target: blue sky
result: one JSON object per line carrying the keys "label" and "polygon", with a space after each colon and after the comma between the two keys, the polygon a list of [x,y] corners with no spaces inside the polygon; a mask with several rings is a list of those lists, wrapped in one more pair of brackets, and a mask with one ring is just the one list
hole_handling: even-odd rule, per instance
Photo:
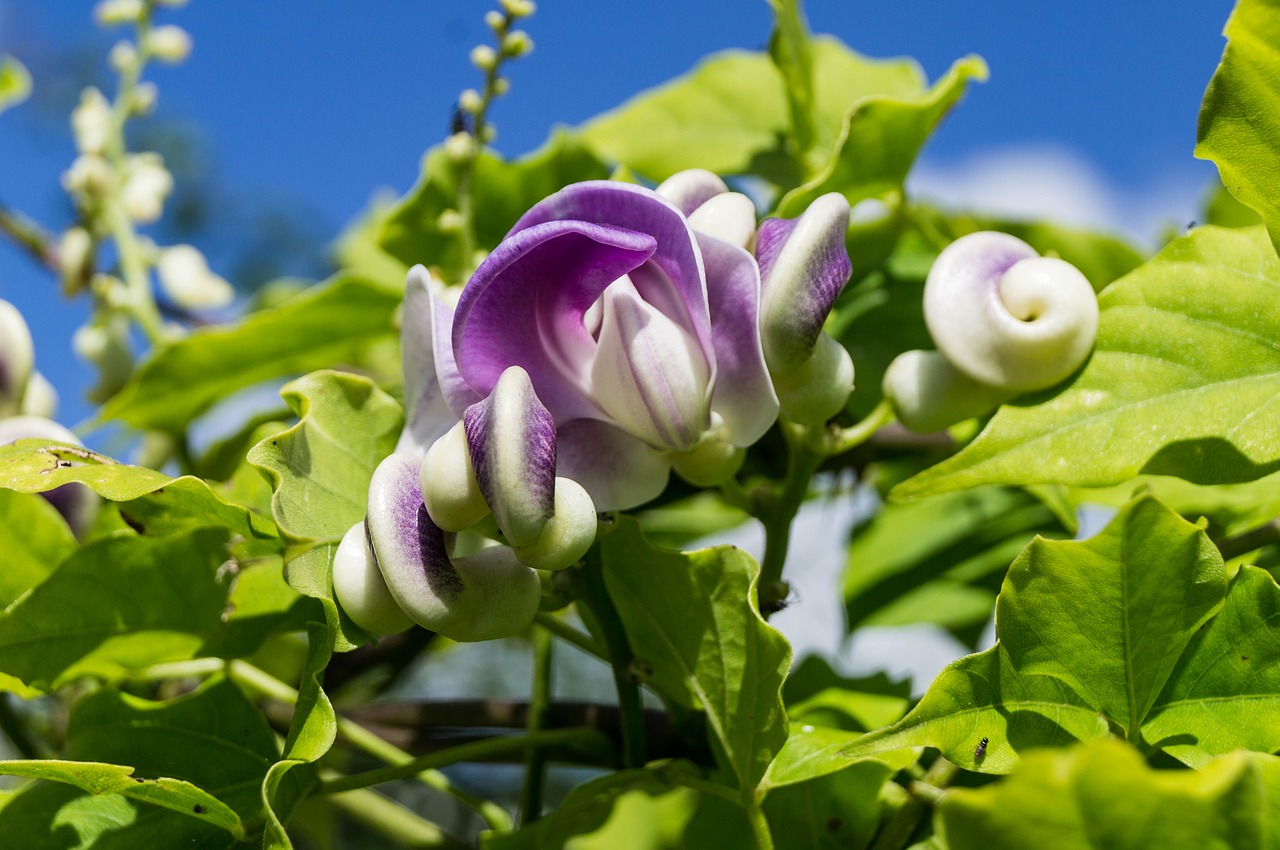
{"label": "blue sky", "polygon": [[[933,79],[961,55],[978,52],[991,66],[991,81],[973,88],[925,152],[914,186],[920,193],[1006,212],[1055,213],[1080,223],[1150,236],[1159,222],[1186,223],[1214,171],[1191,157],[1199,101],[1220,55],[1230,0],[1175,0],[1159,4],[1118,3],[1112,0],[989,2],[810,0],[806,9],[814,31],[835,33],[856,49],[874,56],[914,55]],[[492,4],[478,0],[408,0],[276,2],[257,0],[193,0],[186,8],[161,15],[193,33],[196,49],[187,64],[150,75],[160,88],[160,116],[199,129],[201,172],[241,208],[269,207],[295,214],[317,242],[333,237],[382,188],[401,194],[415,181],[421,153],[443,135],[458,91],[477,82],[466,53],[487,35],[481,17]],[[708,52],[729,47],[759,48],[767,38],[771,13],[763,0],[617,2],[613,0],[545,0],[526,26],[538,46],[512,68],[512,93],[495,111],[499,150],[514,155],[536,147],[556,123],[575,124],[687,69]],[[0,116],[0,199],[58,230],[70,217],[57,180],[75,154],[55,96]],[[27,61],[48,94],[68,56],[105,78],[105,53],[115,37],[92,26],[89,0],[0,0],[0,49]],[[69,338],[85,311],[56,297],[56,284],[10,246],[0,243],[0,297],[14,301],[27,315],[37,338],[37,362],[63,394],[63,421],[75,422],[90,410],[79,398],[92,376],[69,353]],[[240,223],[232,219],[215,229],[224,235]]]}

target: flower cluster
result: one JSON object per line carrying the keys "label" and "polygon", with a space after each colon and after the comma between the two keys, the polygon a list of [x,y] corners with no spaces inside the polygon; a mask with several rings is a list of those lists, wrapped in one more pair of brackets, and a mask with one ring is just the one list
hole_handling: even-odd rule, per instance
{"label": "flower cluster", "polygon": [[918,432],[932,432],[987,412],[1020,393],[1050,387],[1072,374],[1090,355],[1096,338],[1099,312],[1094,289],[1078,269],[1061,259],[1041,256],[1022,240],[1001,232],[978,232],[962,237],[943,250],[929,272],[924,293],[924,318],[939,351],[908,351],[896,358],[884,375],[884,391],[903,426]]}
{"label": "flower cluster", "polygon": [[[557,570],[577,563],[596,537],[597,513],[634,508],[662,493],[672,470],[699,486],[716,486],[735,475],[746,451],[781,415],[811,424],[840,412],[853,386],[849,354],[821,329],[852,268],[844,244],[850,206],[840,195],[823,196],[797,219],[756,222],[753,203],[706,171],[678,174],[654,190],[618,182],[597,181],[572,185],[538,203],[522,217],[454,299],[421,265],[409,274],[404,315],[406,425],[398,450],[377,469],[371,483],[367,521],[351,530],[334,564],[338,600],[357,623],[374,632],[398,631],[412,620],[458,640],[481,640],[514,633],[530,623],[540,600],[539,570]],[[480,524],[506,545],[477,545],[469,532]]]}

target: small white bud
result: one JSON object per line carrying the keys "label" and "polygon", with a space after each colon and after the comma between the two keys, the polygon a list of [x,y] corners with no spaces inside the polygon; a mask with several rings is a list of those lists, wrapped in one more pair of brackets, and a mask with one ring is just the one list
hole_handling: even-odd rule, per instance
{"label": "small white bud", "polygon": [[155,84],[150,82],[142,82],[137,85],[133,92],[130,102],[130,110],[134,115],[143,116],[150,114],[154,110],[158,97],[158,90]]}
{"label": "small white bud", "polygon": [[456,532],[469,528],[491,512],[475,476],[463,422],[459,421],[448,432],[433,443],[425,455],[420,470],[420,484],[425,506],[433,522],[445,531]]}
{"label": "small white bud", "polygon": [[478,45],[470,52],[470,60],[474,66],[483,71],[488,71],[495,67],[497,60],[497,55],[494,49],[487,45]]}
{"label": "small white bud", "polygon": [[505,24],[505,17],[502,13],[495,10],[488,11],[484,18],[487,25],[495,31],[499,31]]}
{"label": "small white bud", "polygon": [[34,366],[34,345],[29,329],[20,311],[8,301],[0,300],[0,417],[12,415],[19,411]]}
{"label": "small white bud", "polygon": [[95,200],[106,194],[114,184],[114,175],[110,166],[104,158],[97,154],[82,154],[75,159],[71,166],[62,176],[62,183],[65,189],[84,200]]}
{"label": "small white bud", "polygon": [[92,240],[88,232],[83,227],[71,227],[60,238],[58,251],[59,269],[64,293],[73,293],[78,291],[85,281],[87,269],[91,258]]}
{"label": "small white bud", "polygon": [[478,91],[469,88],[460,93],[458,104],[460,108],[472,114],[478,113],[483,107],[483,101],[481,96]]}
{"label": "small white bud", "polygon": [[125,180],[121,193],[121,201],[127,214],[134,220],[144,224],[152,223],[159,219],[163,211],[163,205],[173,187],[172,177],[164,166],[161,157],[153,151],[130,156],[125,167]]}
{"label": "small white bud", "polygon": [[177,245],[162,251],[157,262],[157,271],[163,290],[174,303],[189,309],[214,308],[225,306],[234,299],[234,288],[224,279],[211,271],[203,254],[191,245]]}
{"label": "small white bud", "polygon": [[514,18],[531,16],[536,10],[536,4],[530,0],[501,0],[501,5],[508,15]]}
{"label": "small white bud", "polygon": [[81,326],[73,335],[72,346],[77,355],[97,367],[99,374],[98,383],[86,394],[89,400],[100,403],[112,397],[127,381],[133,370],[133,357],[128,337],[128,323],[114,318],[103,324]]}
{"label": "small white bud", "polygon": [[35,371],[28,382],[22,400],[20,414],[50,418],[55,415],[58,404],[58,395],[51,383],[39,372]]}
{"label": "small white bud", "polygon": [[447,155],[456,162],[464,161],[474,155],[476,147],[474,138],[468,133],[462,132],[450,135],[444,142],[444,148]]}
{"label": "small white bud", "polygon": [[96,87],[88,87],[82,93],[80,101],[72,112],[71,119],[73,134],[78,151],[83,154],[102,154],[105,150],[111,127],[111,107],[105,96]]}
{"label": "small white bud", "polygon": [[144,13],[145,6],[142,0],[104,0],[94,7],[94,18],[101,26],[114,26],[138,21]]}
{"label": "small white bud", "polygon": [[458,233],[462,230],[463,220],[461,214],[456,210],[448,209],[441,212],[437,220],[437,226],[440,232],[450,234]]}
{"label": "small white bud", "polygon": [[190,55],[192,48],[192,38],[186,30],[176,25],[164,25],[152,29],[147,35],[144,47],[146,52],[163,62],[170,64],[177,64],[182,62]]}
{"label": "small white bud", "polygon": [[510,81],[504,77],[495,78],[493,85],[493,91],[498,96],[506,95],[510,89]]}
{"label": "small white bud", "polygon": [[534,49],[534,44],[528,33],[522,30],[516,30],[507,34],[502,41],[502,50],[505,55],[512,57],[521,57],[529,54]]}
{"label": "small white bud", "polygon": [[109,65],[118,73],[126,73],[136,66],[138,59],[138,52],[134,45],[127,41],[120,41],[113,46],[108,55]]}

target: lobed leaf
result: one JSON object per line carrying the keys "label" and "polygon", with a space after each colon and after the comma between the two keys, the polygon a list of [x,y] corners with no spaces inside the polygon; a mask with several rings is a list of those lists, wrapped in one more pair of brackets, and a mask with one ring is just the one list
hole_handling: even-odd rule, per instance
{"label": "lobed leaf", "polygon": [[897,487],[890,496],[903,499],[987,484],[1057,483],[1090,486],[1115,484],[1142,473],[1174,475],[1202,485],[1252,481],[1280,468],[1280,431],[1271,426],[1280,396],[1280,262],[1261,228],[1202,227],[1172,242],[1155,257],[1101,293],[1098,341],[1093,355],[1080,372],[1058,388],[1000,408],[981,434],[959,453]]}
{"label": "lobed leaf", "polygon": [[605,582],[636,657],[652,665],[654,681],[662,691],[686,707],[704,711],[725,766],[742,792],[749,794],[786,738],[786,721],[780,690],[792,657],[786,639],[762,619],[755,604],[755,587],[760,568],[749,555],[733,546],[721,546],[685,553],[657,549],[647,542],[633,519],[625,518],[602,542]]}

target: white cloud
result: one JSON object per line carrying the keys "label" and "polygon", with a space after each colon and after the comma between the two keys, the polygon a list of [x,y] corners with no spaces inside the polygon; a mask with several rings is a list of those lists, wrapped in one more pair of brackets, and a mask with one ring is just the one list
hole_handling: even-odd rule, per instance
{"label": "white cloud", "polygon": [[1074,150],[1054,145],[1024,145],[981,151],[945,164],[925,157],[916,167],[907,183],[912,196],[955,209],[962,209],[1019,219],[1048,219],[1085,228],[1115,232],[1151,246],[1164,228],[1181,228],[1196,219],[1214,172],[1211,165],[1188,158],[1185,165],[1141,176],[1124,185],[1108,180],[1094,164]]}

